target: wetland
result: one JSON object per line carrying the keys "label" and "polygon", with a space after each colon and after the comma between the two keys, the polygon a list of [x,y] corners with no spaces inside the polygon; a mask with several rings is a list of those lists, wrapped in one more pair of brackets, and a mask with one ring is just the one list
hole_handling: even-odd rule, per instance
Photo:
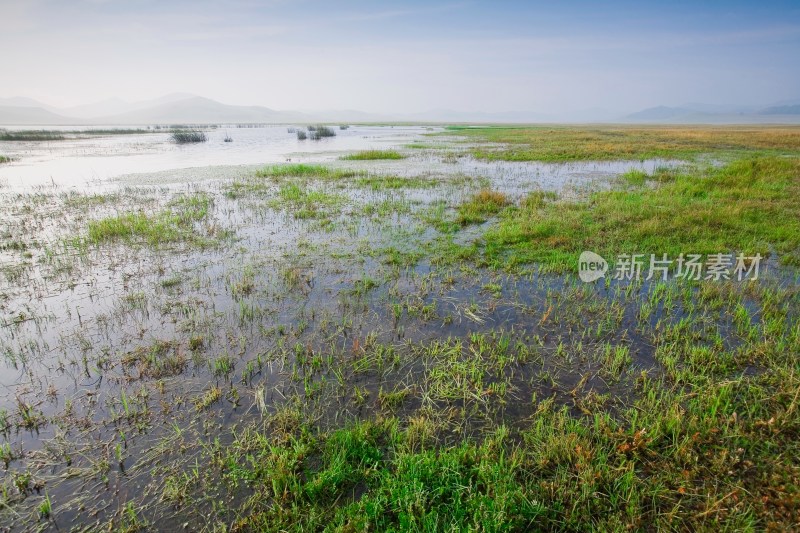
{"label": "wetland", "polygon": [[[175,144],[167,130],[0,135],[0,286],[0,530],[17,531],[335,531],[722,530],[792,529],[800,520],[800,127],[382,126],[326,127],[333,135],[300,140],[300,127],[204,127],[205,142]],[[620,254],[761,256],[758,279],[680,277],[673,268],[663,277],[614,277]],[[578,257],[588,249],[610,260],[608,275],[587,284],[578,277]]]}

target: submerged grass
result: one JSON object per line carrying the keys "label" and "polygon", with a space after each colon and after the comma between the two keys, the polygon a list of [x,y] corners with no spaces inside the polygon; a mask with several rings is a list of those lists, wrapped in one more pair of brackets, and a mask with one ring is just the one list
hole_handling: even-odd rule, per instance
{"label": "submerged grass", "polygon": [[800,149],[800,127],[729,126],[707,127],[678,126],[674,127],[608,126],[594,128],[557,126],[517,127],[498,126],[484,127],[450,126],[444,133],[451,135],[455,133],[471,142],[504,143],[501,147],[477,146],[470,151],[479,159],[514,161],[549,161],[608,160],[662,158],[691,158],[703,154],[736,151],[768,151],[797,153]]}
{"label": "submerged grass", "polygon": [[437,180],[420,177],[406,177],[375,175],[359,176],[353,183],[359,187],[369,188],[375,191],[403,189],[418,189],[435,187],[441,183]]}
{"label": "submerged grass", "polygon": [[[795,521],[800,495],[793,459],[799,456],[800,412],[797,407],[800,385],[797,363],[789,353],[800,349],[800,331],[791,331],[780,341],[764,338],[749,345],[769,357],[771,371],[758,375],[723,376],[713,365],[696,366],[685,382],[676,382],[671,375],[655,378],[643,373],[636,381],[637,399],[611,413],[602,408],[604,398],[590,393],[580,404],[586,416],[576,416],[550,398],[531,398],[536,412],[513,430],[502,423],[474,438],[450,439],[448,424],[435,409],[421,409],[405,417],[375,415],[331,429],[321,428],[298,411],[281,411],[262,429],[255,427],[238,432],[231,445],[209,450],[210,479],[222,479],[227,492],[244,483],[253,492],[234,511],[234,523],[246,530],[448,531],[459,530],[506,531],[549,530],[581,531],[666,530],[727,530],[780,529]],[[417,384],[444,401],[483,404],[502,390],[485,381],[509,365],[530,360],[530,347],[519,343],[512,358],[508,337],[472,335],[468,357],[462,354],[462,342],[445,341],[415,348],[419,356],[434,363],[427,380]],[[677,357],[687,366],[702,342],[673,336],[668,330],[659,334],[659,360]],[[608,373],[618,375],[631,363],[626,346],[607,347],[602,354]],[[410,388],[378,393],[378,403],[384,411],[394,411],[410,400]],[[356,389],[355,395],[366,401],[364,390]]]}
{"label": "submerged grass", "polygon": [[63,133],[59,131],[43,130],[22,130],[16,131],[0,130],[0,141],[18,141],[22,142],[27,141],[42,141],[63,140],[65,137]]}
{"label": "submerged grass", "polygon": [[420,178],[404,178],[393,176],[372,175],[365,170],[331,168],[323,165],[311,164],[290,164],[268,166],[258,170],[252,178],[236,180],[228,186],[225,195],[231,198],[237,198],[245,196],[250,193],[271,193],[274,189],[276,182],[285,191],[279,195],[286,200],[294,200],[290,197],[286,197],[288,189],[283,182],[289,182],[298,187],[304,187],[311,182],[336,182],[338,186],[368,187],[376,191],[390,189],[413,188],[422,188],[435,185],[437,181]]}
{"label": "submerged grass", "polygon": [[180,241],[195,241],[199,239],[194,227],[194,223],[206,217],[211,206],[211,198],[203,193],[190,196],[182,196],[170,203],[167,208],[156,213],[150,214],[144,212],[126,213],[89,222],[87,239],[90,244],[98,244],[108,241],[122,240],[156,245]]}
{"label": "submerged grass", "polygon": [[297,183],[290,182],[281,184],[278,193],[278,198],[271,202],[271,206],[277,209],[283,208],[288,206],[294,217],[300,219],[326,218],[337,213],[341,206],[347,199],[341,195],[329,193],[321,190],[311,189]]}
{"label": "submerged grass", "polygon": [[332,169],[323,165],[307,164],[291,164],[289,165],[279,165],[269,166],[256,171],[256,177],[263,178],[278,178],[297,177],[308,178],[329,179],[336,180],[356,176],[364,173],[363,172],[354,170],[344,169]]}
{"label": "submerged grass", "polygon": [[465,225],[485,222],[489,216],[494,216],[510,203],[509,199],[504,193],[487,189],[482,189],[458,207],[457,223],[461,225]]}
{"label": "submerged grass", "polygon": [[343,156],[339,159],[346,160],[399,160],[405,158],[402,154],[395,150],[367,150]]}
{"label": "submerged grass", "polygon": [[[794,199],[800,194],[800,158],[752,157],[735,162],[721,168],[708,168],[697,173],[671,175],[670,180],[655,187],[644,187],[623,191],[606,191],[593,194],[589,200],[578,202],[545,202],[540,196],[530,197],[518,207],[506,211],[498,224],[485,234],[485,253],[488,260],[497,265],[514,265],[524,263],[537,263],[559,271],[573,270],[582,251],[591,249],[609,259],[625,253],[666,254],[675,259],[680,253],[705,254],[741,252],[747,255],[778,253],[783,263],[800,264],[800,207]],[[637,175],[628,182],[641,183],[650,177]]]}

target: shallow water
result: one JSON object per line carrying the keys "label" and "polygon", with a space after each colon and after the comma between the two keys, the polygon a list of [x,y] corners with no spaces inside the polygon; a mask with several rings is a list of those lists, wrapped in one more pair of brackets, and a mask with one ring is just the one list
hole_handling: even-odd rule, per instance
{"label": "shallow water", "polygon": [[[336,130],[336,136],[313,141],[309,140],[299,141],[294,133],[288,133],[289,126],[269,126],[253,128],[222,127],[206,130],[208,141],[204,143],[177,145],[170,140],[170,134],[163,132],[123,135],[94,136],[43,142],[39,141],[21,142],[0,141],[0,153],[16,160],[0,166],[0,183],[5,182],[14,190],[45,185],[55,185],[76,189],[89,188],[92,182],[108,180],[124,174],[141,173],[210,166],[276,163],[299,157],[304,161],[324,161],[336,159],[341,152],[379,148],[408,142],[431,128],[394,126],[390,127],[352,126],[345,130]],[[223,142],[226,134],[233,138],[233,142]]]}

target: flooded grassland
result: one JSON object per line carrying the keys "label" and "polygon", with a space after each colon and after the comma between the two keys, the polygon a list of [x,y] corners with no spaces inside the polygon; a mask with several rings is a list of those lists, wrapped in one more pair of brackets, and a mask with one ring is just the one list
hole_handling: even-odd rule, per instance
{"label": "flooded grassland", "polygon": [[[0,191],[0,529],[88,531],[481,530],[788,529],[800,522],[800,365],[798,265],[800,261],[800,128],[468,128],[402,131],[353,127],[333,143],[264,145],[252,130],[252,148],[231,147],[174,149],[155,133],[109,141],[129,157],[94,151],[108,174],[87,178],[73,146],[19,148],[1,168],[7,181]],[[619,253],[763,255],[758,280],[666,278],[612,279]],[[587,284],[578,279],[578,256],[588,249],[613,262],[606,277]],[[35,165],[18,178],[28,156],[55,172],[62,157],[68,177],[42,177]],[[217,130],[207,144],[223,142]],[[145,154],[130,157],[134,145]]]}

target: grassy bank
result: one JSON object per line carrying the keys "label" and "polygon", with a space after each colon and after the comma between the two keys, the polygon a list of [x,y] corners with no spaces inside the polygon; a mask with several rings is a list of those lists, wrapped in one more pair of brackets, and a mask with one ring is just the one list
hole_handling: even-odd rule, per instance
{"label": "grassy bank", "polygon": [[[557,162],[562,161],[670,158],[684,159],[710,153],[746,151],[797,152],[800,148],[800,127],[726,126],[714,127],[704,126],[648,127],[626,126],[579,127],[557,126],[515,127],[472,127],[450,126],[444,134],[456,134],[468,141],[483,144],[471,149],[472,154],[479,159],[514,161],[540,161]],[[503,144],[503,146],[485,146],[486,142]]]}
{"label": "grassy bank", "polygon": [[532,193],[514,208],[504,212],[497,224],[485,234],[485,257],[489,263],[508,266],[534,263],[559,271],[573,271],[581,251],[590,250],[610,258],[622,253],[667,254],[674,258],[681,253],[709,254],[736,251],[748,255],[778,253],[783,263],[800,264],[800,207],[794,199],[800,194],[800,158],[756,157],[741,160],[721,168],[708,168],[684,173],[680,171],[663,171],[650,176],[635,172],[625,177],[636,185],[626,190],[597,192],[585,201],[553,201],[538,193]]}

